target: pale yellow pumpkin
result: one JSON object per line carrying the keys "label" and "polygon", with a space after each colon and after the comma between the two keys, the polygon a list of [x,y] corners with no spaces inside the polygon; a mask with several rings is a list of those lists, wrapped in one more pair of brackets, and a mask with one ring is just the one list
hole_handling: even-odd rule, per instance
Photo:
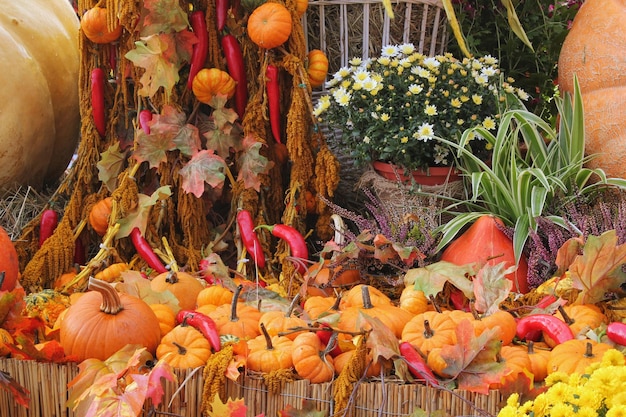
{"label": "pale yellow pumpkin", "polygon": [[0,69],[3,79],[0,95],[0,102],[4,104],[0,116],[0,166],[0,188],[5,188],[16,183],[40,188],[46,183],[53,184],[65,170],[74,152],[79,136],[80,121],[78,91],[79,52],[78,45],[79,21],[68,0],[32,0],[27,2],[19,1],[3,1],[0,16]]}

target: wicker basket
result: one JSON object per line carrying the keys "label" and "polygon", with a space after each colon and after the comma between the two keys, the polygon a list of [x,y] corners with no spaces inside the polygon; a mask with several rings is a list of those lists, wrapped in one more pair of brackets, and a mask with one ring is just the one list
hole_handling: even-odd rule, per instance
{"label": "wicker basket", "polygon": [[[388,380],[380,382],[365,382],[358,385],[353,402],[346,417],[397,417],[409,415],[418,407],[429,413],[439,410],[445,415],[458,416],[475,416],[496,415],[503,400],[499,391],[491,391],[489,395],[460,391],[441,390],[417,384],[405,384]],[[75,413],[65,407],[68,397],[67,384],[79,371],[75,364],[64,365],[0,358],[0,369],[14,377],[17,382],[29,390],[31,399],[29,409],[17,404],[8,392],[0,390],[0,417],[78,417]],[[332,413],[332,383],[312,384],[306,380],[301,380],[285,383],[280,393],[270,393],[262,379],[245,375],[235,382],[228,381],[225,388],[225,396],[234,399],[243,398],[247,409],[247,417],[253,417],[263,412],[267,416],[276,416],[278,411],[290,406],[300,409],[305,400],[313,403],[317,409],[328,415]],[[146,404],[142,417],[200,417],[203,386],[202,372],[190,370],[176,370],[177,378],[183,388],[178,390],[180,384],[165,382],[163,403],[155,409]]]}
{"label": "wicker basket", "polygon": [[379,54],[384,45],[412,42],[418,51],[430,56],[443,53],[448,39],[447,20],[440,0],[392,0],[394,20],[386,14],[381,0],[367,0],[363,1],[347,0],[310,0],[307,11],[303,17],[303,22],[308,50],[319,49],[325,52],[329,59],[329,74],[333,74],[343,66],[347,65],[349,60],[354,57],[368,58]]}

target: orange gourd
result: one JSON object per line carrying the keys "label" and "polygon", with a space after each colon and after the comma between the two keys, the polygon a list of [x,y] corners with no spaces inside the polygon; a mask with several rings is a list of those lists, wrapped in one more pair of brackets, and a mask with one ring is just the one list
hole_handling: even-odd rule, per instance
{"label": "orange gourd", "polygon": [[[362,307],[365,301],[363,297],[363,289],[367,285],[361,284],[355,286],[348,291],[342,294],[339,306],[339,310],[345,310],[350,307]],[[385,304],[386,305],[391,305],[391,301],[390,298],[375,287],[367,286],[369,298],[372,304],[377,306]]]}
{"label": "orange gourd", "polygon": [[448,312],[428,311],[415,316],[405,325],[400,339],[410,343],[415,347],[424,355],[429,355],[430,351],[434,349],[446,345],[451,345],[456,343],[456,331],[457,323],[451,319]]}
{"label": "orange gourd", "polygon": [[80,26],[85,36],[91,41],[98,44],[106,44],[117,40],[121,36],[123,28],[122,27],[117,19],[111,31],[107,24],[107,16],[108,12],[106,8],[98,7],[94,7],[90,9],[82,16]]}
{"label": "orange gourd", "polygon": [[123,261],[119,263],[115,263],[110,265],[104,269],[95,274],[95,278],[101,280],[111,283],[117,281],[121,280],[121,274],[126,271],[130,269],[129,265]]}
{"label": "orange gourd", "polygon": [[93,205],[90,211],[88,219],[89,223],[93,229],[98,235],[103,236],[106,232],[108,228],[109,224],[109,218],[111,214],[112,210],[112,197],[106,197]]}
{"label": "orange gourd", "polygon": [[287,41],[291,34],[293,23],[291,13],[285,6],[279,3],[269,2],[259,6],[249,15],[247,27],[248,35],[251,41],[261,48],[270,49],[280,46]]}
{"label": "orange gourd", "polygon": [[264,312],[259,319],[259,330],[262,325],[270,336],[276,336],[280,333],[285,333],[282,335],[292,340],[303,331],[293,331],[293,329],[300,328],[306,328],[308,324],[304,319],[293,315],[294,309],[298,304],[301,297],[297,294],[293,299],[286,312],[276,310]]}
{"label": "orange gourd", "polygon": [[[475,263],[494,265],[504,262],[506,268],[515,265],[515,259],[512,241],[501,229],[504,225],[501,219],[491,215],[483,215],[472,224],[469,229],[451,243],[442,253],[441,260],[460,265]],[[523,255],[516,270],[505,277],[513,282],[513,292],[527,293],[529,289],[527,278],[528,265]]]}
{"label": "orange gourd", "polygon": [[306,332],[298,335],[293,341],[292,360],[297,373],[301,377],[308,380],[312,383],[322,383],[331,381],[335,372],[333,363],[333,359],[329,354],[325,352],[320,340],[314,333]]}
{"label": "orange gourd", "polygon": [[364,314],[370,317],[379,319],[396,337],[400,337],[404,327],[413,316],[412,314],[396,306],[383,302],[379,304],[374,304],[369,295],[370,286],[360,285],[363,300],[362,305],[356,304],[342,311],[337,324],[338,328],[345,331],[356,332],[369,329],[369,325],[362,320],[362,315]]}
{"label": "orange gourd", "polygon": [[604,353],[611,348],[611,345],[589,339],[571,339],[555,346],[552,350],[547,363],[547,370],[548,374],[555,372],[563,372],[567,374],[572,374],[574,373],[583,374],[588,366],[593,363],[601,361]]}
{"label": "orange gourd", "polygon": [[149,305],[139,298],[126,294],[117,292],[110,284],[90,277],[88,287],[91,291],[87,292],[67,309],[61,322],[60,337],[60,342],[65,351],[66,355],[74,357],[79,362],[89,358],[104,360],[128,344],[137,344],[146,347],[150,353],[154,354],[161,338],[160,326],[157,317]]}
{"label": "orange gourd", "polygon": [[318,49],[314,49],[309,52],[307,58],[308,58],[307,73],[311,87],[314,88],[322,86],[325,82],[327,76],[329,64],[328,58],[324,52]]}
{"label": "orange gourd", "polygon": [[271,336],[261,322],[260,327],[262,334],[248,341],[248,354],[246,360],[246,367],[251,370],[266,373],[282,369],[290,369],[293,365],[292,355],[293,349],[293,341],[287,337],[281,336]]}
{"label": "orange gourd", "polygon": [[14,244],[4,228],[0,227],[0,291],[12,291],[16,287],[19,275],[19,259]]}
{"label": "orange gourd", "polygon": [[558,64],[558,72],[559,88],[563,94],[567,92],[571,94],[574,90],[574,75],[578,77],[585,114],[585,154],[596,156],[587,163],[590,168],[603,168],[608,176],[626,178],[626,166],[622,162],[626,154],[626,66],[626,28],[624,24],[626,17],[626,5],[623,0],[586,0],[578,11],[561,47]]}
{"label": "orange gourd", "polygon": [[414,290],[413,284],[405,287],[400,296],[399,303],[399,307],[415,315],[422,313],[428,310],[429,306],[429,302],[422,290]]}
{"label": "orange gourd", "polygon": [[192,327],[181,324],[175,327],[163,337],[156,350],[156,355],[157,359],[162,359],[174,368],[182,369],[193,368],[205,365],[212,353],[210,344],[201,332]]}
{"label": "orange gourd", "polygon": [[234,95],[236,87],[236,82],[228,73],[217,68],[203,68],[197,73],[192,82],[192,90],[197,99],[202,103],[209,104],[214,97],[219,94],[230,98]]}
{"label": "orange gourd", "polygon": [[176,314],[173,309],[169,306],[165,304],[150,304],[150,308],[152,309],[156,316],[159,323],[161,338],[171,331],[176,325]]}
{"label": "orange gourd", "polygon": [[532,364],[528,354],[528,349],[526,346],[518,345],[509,345],[507,346],[502,346],[499,355],[501,360],[505,365],[505,371],[499,383],[491,384],[491,389],[498,389],[514,383],[522,375],[526,372],[531,373]]}
{"label": "orange gourd", "polygon": [[240,283],[233,295],[232,304],[224,304],[217,307],[213,312],[209,313],[209,317],[213,319],[220,335],[233,335],[244,341],[254,338],[260,335],[259,322],[262,313],[255,307],[238,302],[240,293],[243,287]]}
{"label": "orange gourd", "polygon": [[332,265],[331,260],[324,260],[323,263],[318,262],[310,266],[307,271],[304,278],[307,283],[306,289],[309,296],[332,296],[336,291],[340,291],[353,287],[361,281],[361,275],[359,271],[355,269],[347,268],[343,265]]}
{"label": "orange gourd", "polygon": [[201,290],[197,297],[196,304],[199,307],[209,304],[217,306],[224,304],[230,304],[233,296],[233,292],[227,288],[219,285],[213,285],[205,288]]}
{"label": "orange gourd", "polygon": [[547,375],[547,366],[550,355],[550,348],[545,343],[539,342],[535,343],[531,341],[528,342],[527,351],[531,364],[531,371],[534,377],[534,381],[537,382],[543,381]]}
{"label": "orange gourd", "polygon": [[320,296],[310,296],[304,303],[303,310],[307,317],[311,320],[316,320],[321,316],[330,314],[337,313],[338,309],[338,305],[340,301],[340,298]]}
{"label": "orange gourd", "polygon": [[507,345],[511,344],[516,335],[516,321],[514,316],[509,312],[502,310],[497,310],[497,311],[487,316],[483,316],[479,321],[484,324],[485,328],[492,329],[497,328],[499,341],[500,339],[503,345]]}
{"label": "orange gourd", "polygon": [[308,7],[308,0],[296,0],[295,3],[296,14],[300,17],[305,13]]}
{"label": "orange gourd", "polygon": [[561,306],[555,314],[555,316],[566,322],[572,331],[575,337],[579,335],[583,335],[589,330],[593,330],[604,324],[608,324],[608,320],[607,318],[599,307],[593,304],[580,304],[576,305],[571,305]]}
{"label": "orange gourd", "polygon": [[194,310],[196,306],[196,301],[200,292],[204,289],[204,285],[194,276],[186,272],[178,272],[170,271],[159,274],[152,279],[150,285],[152,290],[158,292],[170,291],[175,296],[179,303],[179,308],[186,310]]}

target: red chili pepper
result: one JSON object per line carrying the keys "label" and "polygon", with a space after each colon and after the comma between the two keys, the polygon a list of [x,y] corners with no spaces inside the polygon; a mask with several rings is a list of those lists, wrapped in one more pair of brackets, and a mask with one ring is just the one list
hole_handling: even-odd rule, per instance
{"label": "red chili pepper", "polygon": [[105,104],[104,92],[105,86],[105,72],[100,68],[93,68],[91,75],[91,99],[93,120],[96,128],[101,137],[105,137],[106,129]]}
{"label": "red chili pepper", "polygon": [[[277,224],[272,226],[262,225],[256,227],[261,228],[265,228],[269,229],[273,236],[286,241],[290,249],[292,257],[307,260],[308,258],[308,247],[301,233],[293,227],[283,224]],[[297,269],[303,276],[306,272],[307,268],[304,263],[297,263]]]}
{"label": "red chili pepper", "polygon": [[244,114],[248,99],[247,80],[242,51],[237,39],[232,35],[229,34],[222,37],[221,43],[225,56],[229,74],[236,81],[235,100],[235,105],[238,116],[242,121]]}
{"label": "red chili pepper", "polygon": [[607,327],[606,334],[609,339],[613,342],[626,347],[626,323],[618,322],[611,322]]}
{"label": "red chili pepper", "polygon": [[400,342],[399,347],[400,353],[407,363],[409,371],[415,378],[426,381],[430,385],[435,386],[439,386],[439,382],[434,374],[417,350],[413,346],[410,342]]}
{"label": "red chili pepper", "polygon": [[86,263],[86,252],[85,247],[81,239],[77,238],[75,242],[74,255],[74,263],[78,265],[85,265]]}
{"label": "red chili pepper", "polygon": [[221,343],[219,333],[216,325],[213,319],[202,313],[191,310],[181,310],[177,313],[176,320],[178,324],[185,323],[193,327],[202,333],[204,337],[208,340],[214,352],[220,351]]}
{"label": "red chili pepper", "polygon": [[254,222],[249,211],[243,209],[238,211],[236,218],[242,240],[243,243],[248,253],[259,269],[265,268],[265,258],[261,244],[254,230]]}
{"label": "red chili pepper", "polygon": [[535,308],[544,309],[548,307],[559,299],[555,296],[553,295],[546,295],[536,304]]}
{"label": "red chili pepper", "polygon": [[229,0],[216,0],[215,6],[216,10],[216,23],[218,31],[223,31],[226,21],[227,13],[230,6]]}
{"label": "red chili pepper", "polygon": [[52,235],[58,224],[58,215],[56,211],[51,209],[46,209],[42,214],[40,219],[39,236],[39,247],[41,247],[45,241]]}
{"label": "red chili pepper", "polygon": [[554,316],[547,314],[534,314],[518,319],[516,330],[517,336],[521,339],[525,339],[528,334],[539,329],[548,337],[558,344],[574,338],[574,336],[570,328],[565,322]]}
{"label": "red chili pepper", "polygon": [[153,250],[147,241],[143,236],[139,228],[135,226],[132,230],[130,234],[131,240],[137,252],[146,262],[152,269],[159,273],[164,273],[168,271],[162,263],[159,257],[155,254]]}
{"label": "red chili pepper", "polygon": [[281,123],[280,104],[279,71],[277,67],[273,65],[268,65],[266,69],[266,89],[268,101],[269,116],[272,134],[277,143],[281,143]]}
{"label": "red chili pepper", "polygon": [[[320,330],[317,330],[316,333],[317,336],[324,346],[327,346],[331,341],[333,333],[334,333],[332,328],[329,324],[325,323],[320,323]],[[343,351],[335,337],[332,342],[334,345],[330,351],[328,352],[333,358],[344,352]]]}
{"label": "red chili pepper", "polygon": [[190,23],[194,33],[198,39],[198,42],[193,46],[193,50],[190,62],[190,67],[187,84],[187,88],[191,91],[193,80],[196,75],[204,66],[207,57],[208,49],[208,35],[204,11],[193,11],[190,17]]}
{"label": "red chili pepper", "polygon": [[149,123],[152,119],[153,115],[151,111],[149,110],[141,110],[139,114],[139,127],[143,129],[145,133],[149,135],[150,133],[150,128]]}

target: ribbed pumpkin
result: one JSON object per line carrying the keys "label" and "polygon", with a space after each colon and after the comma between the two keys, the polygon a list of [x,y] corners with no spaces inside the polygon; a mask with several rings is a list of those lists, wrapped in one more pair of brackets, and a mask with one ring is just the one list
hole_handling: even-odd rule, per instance
{"label": "ribbed pumpkin", "polygon": [[257,7],[251,14],[248,19],[247,27],[248,35],[251,41],[261,48],[271,49],[281,45],[287,41],[291,34],[293,23],[290,11],[283,5],[279,3],[269,2]]}
{"label": "ribbed pumpkin", "polygon": [[240,284],[233,295],[232,304],[224,304],[217,307],[213,312],[209,313],[209,317],[213,319],[220,335],[232,335],[246,341],[260,335],[259,322],[262,313],[256,308],[238,301],[243,286]]}
{"label": "ribbed pumpkin", "polygon": [[588,162],[589,167],[599,167],[604,169],[608,176],[626,178],[626,165],[622,162],[626,155],[626,30],[624,23],[626,16],[626,3],[622,0],[587,0],[580,8],[562,45],[558,65],[559,88],[563,92],[574,93],[574,75],[578,77],[585,113],[585,144],[586,154],[598,156]]}
{"label": "ribbed pumpkin", "polygon": [[173,367],[180,369],[194,368],[205,365],[212,354],[211,347],[209,341],[203,336],[201,332],[192,327],[181,324],[175,327],[163,337],[156,351],[157,359],[162,359]]}
{"label": "ribbed pumpkin", "polygon": [[112,204],[113,202],[112,197],[107,197],[101,200],[100,200],[93,205],[90,211],[88,218],[89,223],[93,229],[98,235],[103,236],[106,232],[108,228],[109,224],[109,218],[111,214],[112,210]]}
{"label": "ribbed pumpkin", "polygon": [[552,349],[547,365],[547,370],[548,374],[555,372],[563,372],[567,374],[572,374],[574,373],[583,374],[588,366],[593,363],[601,361],[604,353],[611,348],[611,345],[589,339],[572,339],[559,344]]}
{"label": "ribbed pumpkin", "polygon": [[296,10],[296,14],[300,17],[305,13],[308,7],[308,0],[296,0],[295,2]]}
{"label": "ribbed pumpkin", "polygon": [[230,98],[234,95],[236,87],[236,82],[228,73],[217,68],[203,68],[197,73],[192,82],[192,90],[197,99],[202,103],[209,104],[214,97],[219,94]]}
{"label": "ribbed pumpkin", "polygon": [[599,307],[593,304],[579,304],[577,305],[566,305],[559,308],[555,315],[567,323],[575,337],[588,330],[592,330],[597,328],[604,323],[604,324],[608,324],[607,318]]}
{"label": "ribbed pumpkin", "polygon": [[528,356],[531,362],[531,371],[533,374],[535,382],[539,382],[544,380],[548,373],[547,368],[548,361],[550,357],[550,348],[545,343],[539,342],[536,343],[529,340],[527,350]]}
{"label": "ribbed pumpkin", "polygon": [[139,298],[123,293],[119,293],[108,283],[90,277],[88,287],[91,291],[87,292],[68,308],[61,322],[60,337],[60,342],[65,351],[66,355],[74,357],[79,362],[89,358],[104,360],[128,344],[138,344],[146,347],[149,352],[154,354],[161,338],[161,333],[158,319],[149,305]]}
{"label": "ribbed pumpkin", "polygon": [[308,78],[312,88],[319,87],[323,85],[326,79],[328,71],[329,62],[327,57],[325,53],[318,49],[314,49],[309,52],[307,58],[308,62],[307,69]]}
{"label": "ribbed pumpkin", "polygon": [[400,296],[399,303],[399,307],[415,315],[425,312],[429,309],[429,303],[423,291],[414,289],[413,285],[408,285],[410,286],[405,287]]}
{"label": "ribbed pumpkin", "polygon": [[246,360],[246,367],[251,370],[266,373],[282,369],[287,369],[293,366],[292,354],[293,350],[293,341],[287,337],[281,336],[270,336],[269,332],[265,329],[264,324],[259,324],[262,334],[248,341],[248,354]]}
{"label": "ribbed pumpkin", "polygon": [[532,364],[528,354],[528,350],[526,346],[518,345],[510,345],[502,347],[499,354],[500,356],[500,360],[505,363],[505,372],[499,383],[490,385],[492,389],[499,389],[513,383],[522,375],[526,372],[531,373]]}
{"label": "ribbed pumpkin", "polygon": [[197,298],[196,303],[198,307],[210,304],[217,306],[224,304],[230,304],[232,300],[233,296],[233,292],[227,288],[219,285],[211,285],[201,290]]}
{"label": "ribbed pumpkin", "polygon": [[276,310],[264,312],[259,319],[259,328],[261,331],[261,326],[265,327],[267,333],[271,336],[275,336],[281,333],[285,333],[284,336],[292,340],[300,333],[302,333],[291,330],[297,328],[306,328],[308,324],[305,320],[293,314],[295,307],[298,305],[300,298],[298,294],[293,299],[289,307],[286,312]]}
{"label": "ribbed pumpkin", "polygon": [[516,335],[516,321],[514,316],[509,312],[502,310],[498,310],[490,315],[482,317],[480,320],[486,328],[491,329],[498,328],[498,337],[502,342],[503,345],[510,345]]}
{"label": "ribbed pumpkin", "polygon": [[400,339],[410,343],[415,347],[424,355],[428,355],[432,349],[445,345],[451,345],[456,343],[456,329],[457,323],[450,318],[449,313],[445,312],[428,311],[415,316],[405,325]]}
{"label": "ribbed pumpkin", "polygon": [[81,28],[85,36],[91,41],[98,44],[105,44],[110,43],[116,40],[121,36],[123,28],[122,27],[117,19],[113,24],[112,30],[110,30],[107,24],[108,9],[100,7],[94,7],[86,11],[81,20]]}
{"label": "ribbed pumpkin", "polygon": [[204,289],[204,285],[195,277],[188,273],[179,271],[179,272],[170,271],[159,274],[152,279],[150,285],[152,290],[158,292],[170,291],[178,300],[180,308],[186,310],[194,310],[199,293]]}
{"label": "ribbed pumpkin", "polygon": [[158,319],[159,323],[161,338],[164,336],[176,326],[176,314],[173,309],[169,306],[165,304],[150,304],[150,307],[153,311]]}
{"label": "ribbed pumpkin", "polygon": [[[344,310],[350,307],[362,307],[365,301],[363,297],[363,289],[367,285],[361,284],[355,286],[348,291],[342,294],[339,306],[339,310]],[[384,294],[378,289],[371,286],[367,286],[367,290],[369,295],[369,299],[373,305],[391,305],[391,301],[389,297]]]}
{"label": "ribbed pumpkin", "polygon": [[353,287],[361,281],[361,276],[359,270],[347,268],[343,265],[331,265],[331,260],[324,260],[324,263],[315,263],[308,268],[304,278],[307,282],[307,294],[310,296],[332,296],[336,291],[340,291]]}
{"label": "ribbed pumpkin", "polygon": [[16,286],[19,274],[19,259],[14,244],[4,228],[0,227],[0,291],[12,291]]}
{"label": "ribbed pumpkin", "polygon": [[305,314],[307,315],[309,319],[314,320],[318,319],[321,315],[325,315],[335,313],[338,311],[338,306],[340,299],[333,297],[313,296],[306,299],[304,303],[303,309]]}
{"label": "ribbed pumpkin", "polygon": [[366,323],[362,323],[361,316],[363,314],[378,319],[399,338],[401,335],[404,327],[414,315],[396,306],[383,302],[379,304],[375,304],[370,300],[369,293],[369,286],[361,286],[362,295],[363,301],[362,305],[356,304],[342,311],[337,326],[341,330],[354,332],[355,331],[365,330],[369,327]]}
{"label": "ribbed pumpkin", "polygon": [[319,338],[313,333],[307,332],[298,335],[293,341],[292,360],[297,373],[301,377],[308,380],[312,383],[322,383],[331,381],[335,373],[332,357],[323,351],[323,347]]}

